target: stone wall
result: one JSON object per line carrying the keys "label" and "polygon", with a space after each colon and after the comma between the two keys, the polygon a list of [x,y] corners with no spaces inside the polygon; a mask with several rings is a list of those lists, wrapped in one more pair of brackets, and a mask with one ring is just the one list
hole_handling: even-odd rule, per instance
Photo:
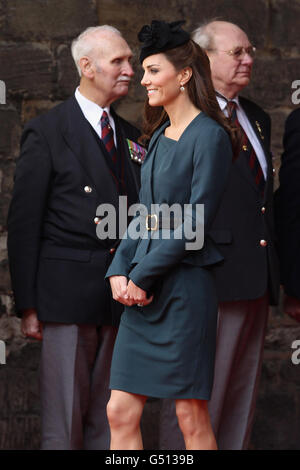
{"label": "stone wall", "polygon": [[[14,316],[6,249],[6,219],[12,189],[15,161],[19,151],[19,141],[23,126],[31,118],[47,110],[73,93],[78,80],[69,50],[71,40],[87,26],[107,23],[115,26],[122,31],[133,49],[137,53],[136,34],[142,25],[159,18],[169,21],[185,18],[187,30],[193,30],[202,19],[218,16],[237,23],[248,32],[251,39],[258,49],[258,55],[252,81],[245,94],[261,105],[271,114],[273,122],[272,148],[274,156],[274,165],[277,170],[280,164],[281,142],[285,118],[295,106],[291,102],[292,82],[300,78],[300,0],[209,0],[105,0],[0,0],[0,80],[4,81],[7,89],[6,104],[0,104],[0,339],[6,341],[7,351],[6,365],[0,365],[0,449],[38,449],[40,422],[39,418],[38,377],[39,343],[22,338],[19,331],[19,320]],[[263,371],[251,447],[255,449],[300,449],[300,367],[291,363],[291,343],[300,337],[300,325],[282,316],[282,310],[279,306],[271,312],[266,344]],[[119,113],[134,123],[139,123],[140,112],[145,95],[139,84],[141,70],[135,59],[136,73],[133,85],[128,96],[117,104]],[[154,448],[156,436],[155,426],[150,429],[145,421],[147,446]],[[146,410],[147,418],[154,422],[159,411],[158,403],[152,402]]]}

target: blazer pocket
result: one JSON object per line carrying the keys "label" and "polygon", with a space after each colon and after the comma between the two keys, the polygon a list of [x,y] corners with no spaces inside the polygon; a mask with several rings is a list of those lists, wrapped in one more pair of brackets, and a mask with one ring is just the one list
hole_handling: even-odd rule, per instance
{"label": "blazer pocket", "polygon": [[221,229],[219,230],[210,230],[208,233],[209,237],[217,244],[228,244],[232,243],[232,232],[229,230]]}
{"label": "blazer pocket", "polygon": [[46,246],[42,248],[41,257],[45,259],[53,259],[66,260],[80,262],[89,262],[91,258],[91,250],[82,250],[74,248],[58,246]]}

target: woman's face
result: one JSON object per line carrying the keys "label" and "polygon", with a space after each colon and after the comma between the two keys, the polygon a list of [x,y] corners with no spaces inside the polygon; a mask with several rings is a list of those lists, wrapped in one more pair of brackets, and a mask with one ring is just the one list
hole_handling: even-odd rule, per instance
{"label": "woman's face", "polygon": [[141,84],[146,87],[150,106],[166,106],[176,100],[180,93],[180,82],[182,79],[182,74],[176,71],[172,64],[163,53],[148,56],[143,62],[144,75],[141,81]]}

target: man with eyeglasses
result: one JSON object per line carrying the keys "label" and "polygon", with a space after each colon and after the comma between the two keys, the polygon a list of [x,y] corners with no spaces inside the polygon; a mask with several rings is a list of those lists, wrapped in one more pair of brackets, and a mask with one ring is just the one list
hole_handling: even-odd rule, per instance
{"label": "man with eyeglasses", "polygon": [[[278,300],[279,282],[277,254],[274,245],[273,220],[273,172],[270,148],[270,118],[259,106],[238,94],[250,83],[255,50],[244,31],[234,24],[223,21],[210,21],[197,28],[193,34],[193,39],[207,52],[210,62],[212,77],[218,101],[222,110],[239,130],[241,140],[240,151],[232,166],[228,184],[210,234],[225,259],[214,268],[220,305],[219,309],[218,330],[214,385],[212,396],[209,406],[212,421],[219,449],[247,449],[249,444],[261,370],[263,349],[268,317],[269,304],[276,304]],[[161,448],[184,448],[179,436],[172,424],[172,416],[166,402],[161,409],[162,430],[168,429],[167,436],[161,435]]]}

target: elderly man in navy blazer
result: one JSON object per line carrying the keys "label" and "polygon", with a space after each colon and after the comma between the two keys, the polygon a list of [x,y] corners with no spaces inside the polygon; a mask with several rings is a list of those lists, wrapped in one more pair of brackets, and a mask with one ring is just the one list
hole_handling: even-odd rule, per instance
{"label": "elderly man in navy blazer", "polygon": [[[274,239],[273,202],[273,172],[270,148],[270,136],[271,124],[269,116],[255,103],[238,95],[250,82],[255,49],[244,32],[236,25],[223,21],[212,21],[202,25],[194,31],[193,39],[206,50],[210,60],[212,77],[219,105],[225,114],[241,129],[241,150],[231,169],[228,184],[211,230],[210,235],[217,245],[225,259],[214,268],[219,300],[219,313],[214,385],[209,408],[219,449],[247,449],[250,438],[261,370],[263,349],[268,317],[269,304],[276,304],[278,300],[279,283],[278,262]],[[163,410],[162,419],[167,421],[161,426],[168,431],[161,435],[161,448],[177,448],[180,438],[179,434],[171,432],[168,422],[170,415]]]}
{"label": "elderly man in navy blazer", "polygon": [[107,449],[109,444],[109,433],[106,415],[106,403],[108,399],[108,379],[111,355],[118,321],[122,310],[121,305],[112,300],[109,288],[104,281],[104,275],[111,261],[117,243],[117,239],[98,239],[96,232],[97,224],[102,222],[96,213],[99,204],[108,203],[115,207],[118,219],[119,196],[126,196],[129,205],[137,201],[139,186],[139,165],[130,158],[129,147],[139,136],[137,129],[118,116],[110,106],[114,101],[127,94],[133,71],[131,65],[132,52],[118,30],[109,26],[101,26],[86,29],[72,44],[72,53],[80,75],[80,85],[73,96],[47,113],[34,119],[26,125],[21,142],[21,155],[17,162],[13,195],[8,218],[8,245],[11,275],[17,311],[22,317],[22,330],[25,336],[42,339],[41,369],[42,449]]}

